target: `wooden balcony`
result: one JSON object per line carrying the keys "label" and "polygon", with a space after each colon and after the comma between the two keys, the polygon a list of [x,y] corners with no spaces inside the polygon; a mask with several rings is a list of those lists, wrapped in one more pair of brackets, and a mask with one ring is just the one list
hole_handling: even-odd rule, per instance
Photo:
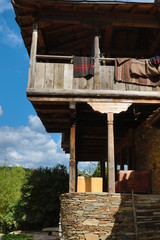
{"label": "wooden balcony", "polygon": [[[159,96],[160,87],[143,86],[134,84],[119,82],[115,81],[114,74],[114,65],[99,65],[99,73],[98,86],[95,90],[95,78],[91,77],[90,79],[83,78],[74,78],[73,73],[73,64],[65,63],[56,63],[40,62],[36,62],[35,67],[35,76],[34,81],[29,80],[27,91],[27,96],[35,96],[39,95],[57,97],[64,96],[72,97],[78,101],[83,101],[83,97],[85,100],[102,99],[113,98],[129,98],[134,100],[132,101],[139,101],[137,99],[150,99],[155,100],[160,98]],[[82,99],[79,98],[82,97]]]}

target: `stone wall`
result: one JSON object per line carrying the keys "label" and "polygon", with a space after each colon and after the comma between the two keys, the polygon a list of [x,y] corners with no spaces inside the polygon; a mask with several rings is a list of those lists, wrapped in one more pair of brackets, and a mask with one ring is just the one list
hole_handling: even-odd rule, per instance
{"label": "stone wall", "polygon": [[150,170],[151,172],[151,177],[152,193],[155,194],[160,194],[160,130],[157,129],[152,127],[149,124],[145,123],[138,127],[135,133],[135,149],[136,169],[139,170]]}
{"label": "stone wall", "polygon": [[62,195],[61,200],[61,223],[63,235],[63,239],[66,240],[76,239],[83,240],[101,240],[112,239],[125,240],[129,239],[131,240],[135,239],[135,234],[132,205],[132,199],[131,194],[120,194],[98,193],[67,193]]}

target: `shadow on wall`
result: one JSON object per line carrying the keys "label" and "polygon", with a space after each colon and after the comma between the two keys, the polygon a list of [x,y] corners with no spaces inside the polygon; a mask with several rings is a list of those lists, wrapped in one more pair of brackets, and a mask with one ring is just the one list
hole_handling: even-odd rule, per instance
{"label": "shadow on wall", "polygon": [[115,189],[117,193],[132,193],[132,189],[134,192],[135,193],[151,193],[151,172],[149,171],[144,170],[144,171],[126,170],[120,170],[118,176],[118,181],[116,182]]}
{"label": "shadow on wall", "polygon": [[[104,238],[100,238],[97,240],[103,239],[107,239],[105,240],[112,239],[124,240],[131,239],[136,239],[136,233],[134,221],[134,215],[133,213],[134,209],[134,205],[132,197],[132,190],[134,193],[141,194],[147,194],[151,193],[151,176],[150,171],[123,170],[119,172],[118,181],[117,183],[116,181],[116,192],[120,192],[120,203],[118,208],[116,212],[113,212],[113,216],[111,216],[111,225],[113,222],[113,226],[111,231],[108,237]],[[113,196],[113,200],[112,205],[113,203],[116,207],[116,201]],[[111,206],[110,211],[113,210]]]}
{"label": "shadow on wall", "polygon": [[140,191],[139,187],[143,182],[141,178],[146,176],[144,171],[140,172],[130,171],[128,172],[122,171],[119,177],[119,190],[123,191],[123,193],[118,193],[112,194],[104,192],[91,193],[91,192],[68,193],[62,195],[61,202],[61,221],[64,239],[71,240],[74,235],[74,240],[78,239],[85,240],[106,240],[110,239],[127,240],[135,240],[135,230],[133,210],[132,194],[130,193],[132,189]]}

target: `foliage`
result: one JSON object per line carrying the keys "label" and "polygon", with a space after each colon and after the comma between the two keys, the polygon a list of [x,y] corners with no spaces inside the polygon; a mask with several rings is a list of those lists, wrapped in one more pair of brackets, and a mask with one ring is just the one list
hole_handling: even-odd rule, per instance
{"label": "foliage", "polygon": [[43,227],[56,226],[58,225],[60,206],[60,202],[59,198],[61,194],[68,191],[68,183],[69,179],[67,171],[65,166],[61,165],[58,165],[54,168],[41,168],[30,171],[27,175],[26,181],[22,189],[22,197],[17,208],[17,217],[21,223],[22,227],[28,227],[31,229],[38,229]]}
{"label": "foliage", "polygon": [[89,166],[85,169],[81,170],[78,169],[78,176],[88,177],[92,177],[97,167],[97,165],[98,164],[94,163],[89,162],[88,165]]}
{"label": "foliage", "polygon": [[[88,169],[78,170],[78,176],[91,177],[101,177],[101,169],[100,162],[99,160],[98,164],[90,162],[88,165],[88,168],[86,168]],[[107,168],[105,168],[105,174],[107,177]]]}
{"label": "foliage", "polygon": [[33,237],[31,236],[29,236],[21,234],[16,235],[12,234],[6,234],[8,235],[3,235],[1,239],[2,240],[33,240]]}
{"label": "foliage", "polygon": [[21,167],[14,167],[10,168],[9,166],[5,165],[0,167],[0,230],[4,232],[6,232],[10,230],[12,230],[17,227],[17,222],[14,217],[15,211],[15,207],[21,197],[21,189],[23,182],[25,178],[25,172],[23,168]]}

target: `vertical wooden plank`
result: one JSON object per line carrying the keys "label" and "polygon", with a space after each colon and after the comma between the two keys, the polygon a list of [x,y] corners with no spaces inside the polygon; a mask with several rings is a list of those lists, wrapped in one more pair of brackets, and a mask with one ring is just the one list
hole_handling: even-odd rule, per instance
{"label": "vertical wooden plank", "polygon": [[45,65],[47,64],[43,63],[38,63],[37,61],[36,65],[35,74],[35,79],[34,88],[37,89],[42,89],[44,88],[45,74]]}
{"label": "vertical wooden plank", "polygon": [[55,64],[55,76],[54,74],[55,80],[54,89],[63,89],[64,87],[64,64]]}
{"label": "vertical wooden plank", "polygon": [[28,87],[31,88],[35,87],[34,86],[35,76],[36,60],[37,49],[38,33],[38,25],[37,23],[33,25],[32,40],[30,55],[29,71],[28,83]]}
{"label": "vertical wooden plank", "polygon": [[113,69],[110,65],[109,68],[108,72],[109,76],[109,80],[110,86],[109,84],[109,89],[113,90],[114,88],[114,77],[113,79],[114,73],[114,67]]}
{"label": "vertical wooden plank", "polygon": [[44,87],[46,89],[53,89],[54,83],[53,84],[54,78],[54,70],[55,72],[54,68],[54,64],[52,63],[46,63],[46,69],[45,73],[46,72],[45,76],[45,80]]}
{"label": "vertical wooden plank", "polygon": [[98,34],[96,34],[94,40],[94,89],[99,89],[99,38]]}
{"label": "vertical wooden plank", "polygon": [[87,82],[86,84],[86,80],[87,81],[84,77],[82,78],[80,78],[79,81],[79,89],[86,89]]}
{"label": "vertical wooden plank", "polygon": [[107,89],[107,84],[108,86],[107,82],[108,84],[108,76],[106,75],[107,71],[106,70],[106,66],[100,66],[99,70],[100,68],[99,77],[100,85],[100,89],[103,90]]}
{"label": "vertical wooden plank", "polygon": [[76,188],[76,165],[75,152],[76,136],[76,126],[77,125],[73,124],[70,130],[70,154],[69,171],[69,192],[72,193],[70,192],[75,192]]}
{"label": "vertical wooden plank", "polygon": [[91,78],[87,80],[86,87],[88,89],[93,89],[93,77],[91,77]]}
{"label": "vertical wooden plank", "polygon": [[113,112],[109,112],[107,113],[108,127],[108,189],[109,193],[115,193],[115,167],[114,150],[114,135],[113,120],[114,116]]}
{"label": "vertical wooden plank", "polygon": [[73,89],[79,89],[80,82],[80,78],[73,78],[73,85],[72,83]]}
{"label": "vertical wooden plank", "polygon": [[71,64],[64,64],[64,89],[72,89],[73,79],[73,65]]}

